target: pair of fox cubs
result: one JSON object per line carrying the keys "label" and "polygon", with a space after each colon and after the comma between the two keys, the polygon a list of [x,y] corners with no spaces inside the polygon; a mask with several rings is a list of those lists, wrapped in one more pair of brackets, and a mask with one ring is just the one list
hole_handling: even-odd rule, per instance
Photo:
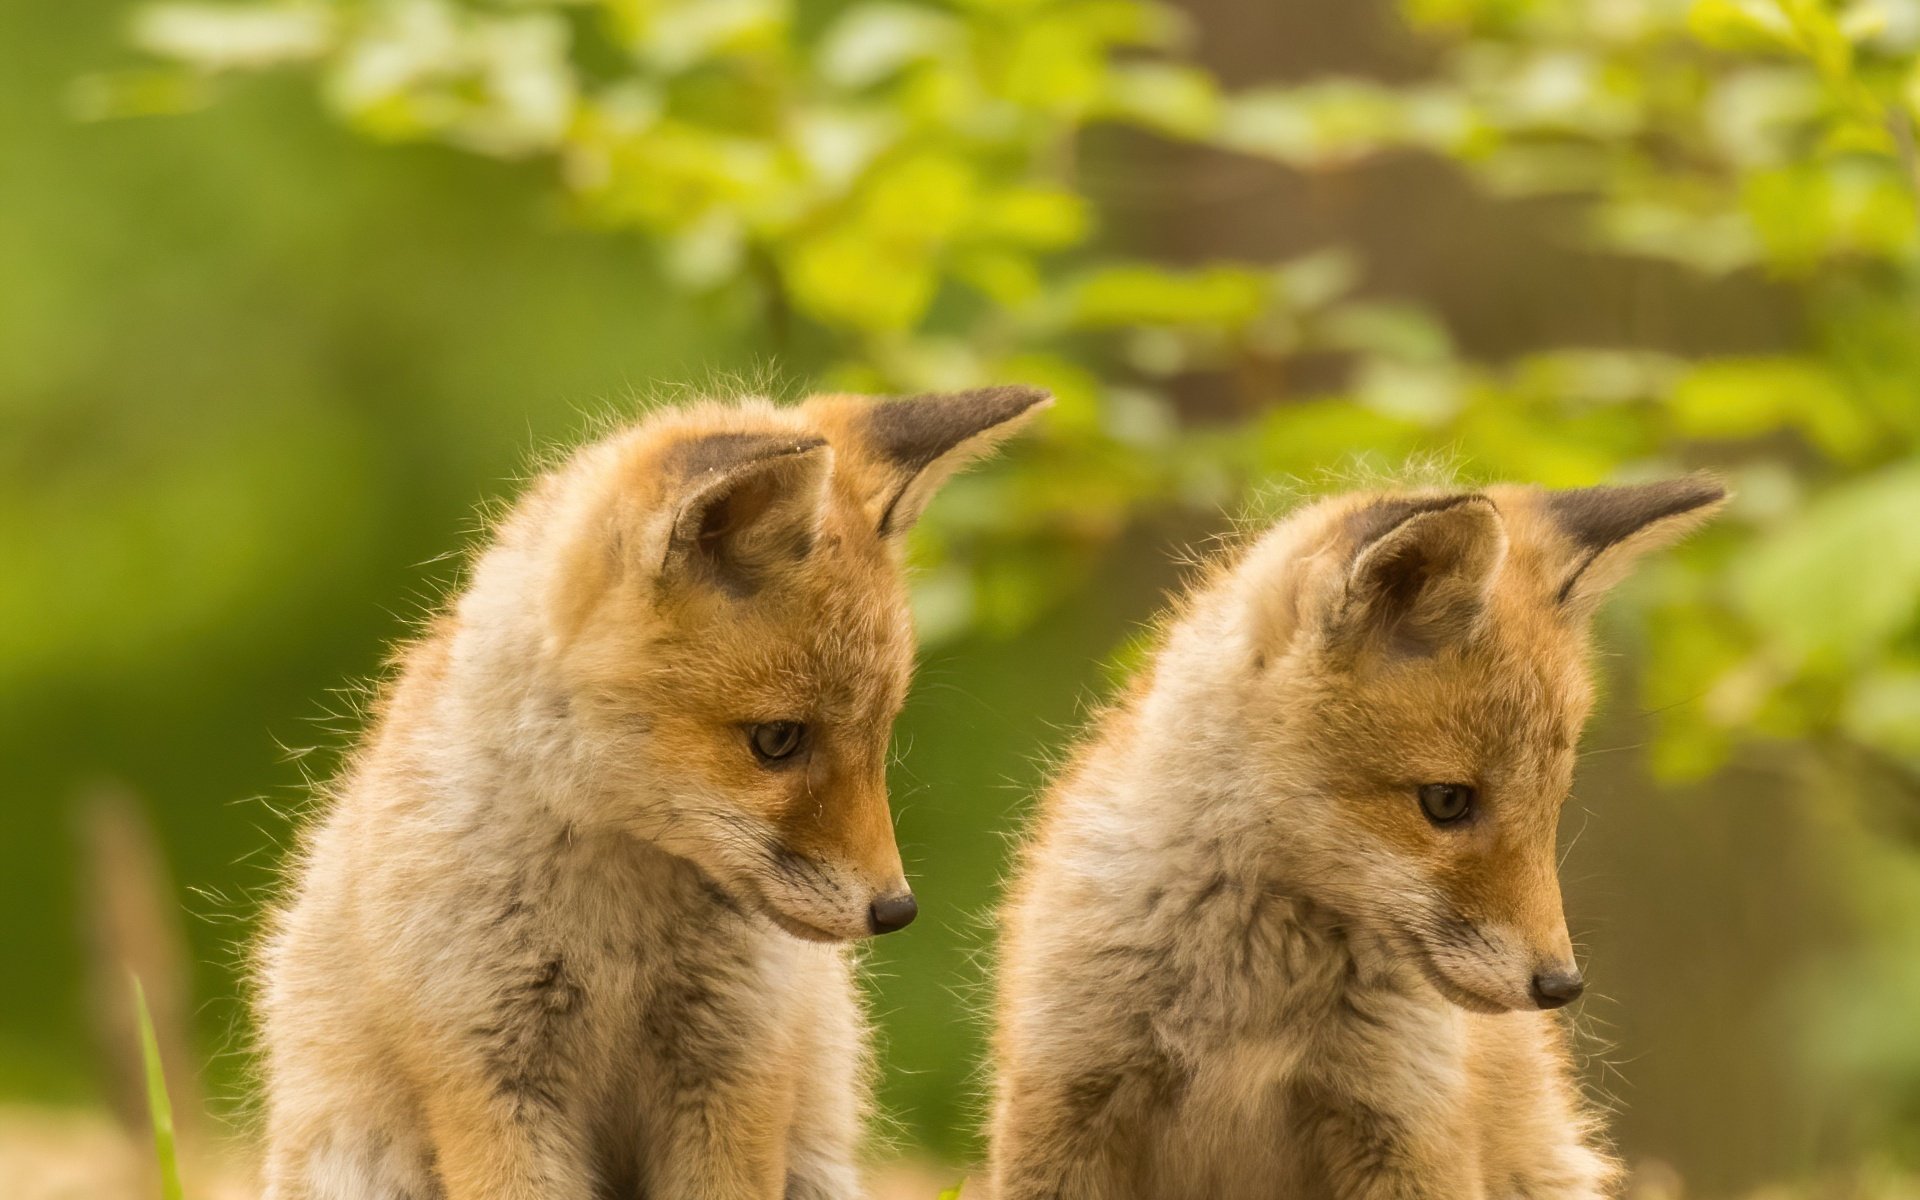
{"label": "pair of fox cubs", "polygon": [[[884,781],[890,732],[915,654],[899,566],[901,541],[943,479],[1005,438],[1048,400],[1041,390],[1010,387],[906,399],[819,396],[794,407],[709,403],[660,414],[583,450],[534,485],[474,564],[465,593],[402,657],[365,740],[305,843],[257,964],[268,1096],[267,1195],[274,1200],[847,1200],[862,1193],[856,1163],[870,1072],[847,942],[906,926],[916,913],[893,837]],[[1581,992],[1556,880],[1555,832],[1589,698],[1586,620],[1634,558],[1699,523],[1723,498],[1716,484],[1686,480],[1635,487],[1350,494],[1307,506],[1210,572],[1167,625],[1161,650],[1052,788],[1004,916],[990,1189],[997,1198],[1595,1198],[1615,1176],[1572,1078],[1554,1009]]]}

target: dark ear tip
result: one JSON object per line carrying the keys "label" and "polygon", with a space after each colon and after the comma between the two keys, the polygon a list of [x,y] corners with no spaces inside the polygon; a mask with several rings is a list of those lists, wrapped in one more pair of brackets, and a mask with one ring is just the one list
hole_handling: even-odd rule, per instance
{"label": "dark ear tip", "polygon": [[1703,472],[1675,478],[1660,484],[1647,485],[1652,489],[1665,493],[1666,502],[1659,516],[1674,517],[1716,508],[1728,499],[1730,492],[1724,481],[1716,475]]}
{"label": "dark ear tip", "polygon": [[1050,390],[1028,385],[1004,385],[980,390],[967,394],[982,408],[986,410],[992,419],[988,424],[997,424],[1031,411],[1041,410],[1052,405],[1055,400]]}
{"label": "dark ear tip", "polygon": [[1546,511],[1574,542],[1596,552],[1656,523],[1691,516],[1698,521],[1726,500],[1728,489],[1718,477],[1704,473],[1639,484],[1609,485],[1546,493]]}
{"label": "dark ear tip", "polygon": [[1723,503],[1731,497],[1732,493],[1725,481],[1718,474],[1703,472],[1686,477],[1686,482],[1691,484],[1698,499],[1696,507],[1701,507]]}

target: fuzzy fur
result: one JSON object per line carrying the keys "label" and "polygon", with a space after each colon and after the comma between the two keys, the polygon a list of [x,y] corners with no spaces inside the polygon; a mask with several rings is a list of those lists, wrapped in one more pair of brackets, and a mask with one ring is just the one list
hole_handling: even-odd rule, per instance
{"label": "fuzzy fur", "polygon": [[[996,1200],[1413,1200],[1585,1200],[1607,1194],[1617,1173],[1573,1078],[1562,1024],[1536,1007],[1535,977],[1577,978],[1556,879],[1555,831],[1590,698],[1585,625],[1599,596],[1638,554],[1691,528],[1720,502],[1716,484],[1687,482],[1557,494],[1526,488],[1340,496],[1303,509],[1201,582],[1172,621],[1150,670],[1106,717],[1049,795],[1004,916],[991,1170]],[[1471,818],[1443,826],[1423,815],[1417,795],[1423,783],[1474,784],[1479,795]]]}
{"label": "fuzzy fur", "polygon": [[[304,845],[256,962],[267,1103],[267,1196],[274,1200],[747,1200],[841,1200],[861,1194],[855,1159],[867,1092],[865,1036],[846,941],[869,933],[871,904],[905,891],[884,788],[889,730],[906,688],[914,648],[898,568],[898,541],[940,479],[1014,430],[1045,394],[1012,388],[892,401],[826,396],[786,409],[756,400],[667,411],[584,449],[533,485],[476,561],[465,593],[401,658],[362,744]],[[802,751],[772,766],[755,757],[750,728],[773,720],[806,723]]]}

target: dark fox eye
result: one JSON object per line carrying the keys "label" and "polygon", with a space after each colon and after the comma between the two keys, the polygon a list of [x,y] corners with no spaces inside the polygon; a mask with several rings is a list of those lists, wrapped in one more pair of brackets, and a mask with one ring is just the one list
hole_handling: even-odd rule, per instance
{"label": "dark fox eye", "polygon": [[1436,825],[1446,825],[1461,821],[1472,813],[1476,792],[1471,785],[1451,783],[1431,783],[1421,785],[1418,790],[1420,804],[1426,816]]}
{"label": "dark fox eye", "polygon": [[749,741],[756,756],[764,764],[776,764],[793,756],[803,743],[806,731],[805,724],[789,721],[775,721],[753,725],[748,728]]}

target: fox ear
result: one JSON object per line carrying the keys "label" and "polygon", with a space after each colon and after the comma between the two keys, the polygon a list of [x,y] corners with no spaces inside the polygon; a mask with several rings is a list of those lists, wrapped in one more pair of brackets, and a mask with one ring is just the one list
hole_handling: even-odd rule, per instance
{"label": "fox ear", "polygon": [[1566,541],[1565,558],[1554,599],[1566,611],[1580,617],[1589,616],[1609,589],[1621,581],[1641,555],[1676,541],[1708,519],[1723,504],[1727,494],[1724,485],[1710,477],[1697,476],[1640,485],[1595,487],[1546,493],[1544,511]]}
{"label": "fox ear", "polygon": [[824,396],[808,401],[805,407],[847,453],[842,469],[853,478],[876,530],[885,538],[903,533],[916,522],[939,485],[969,463],[991,452],[1035,413],[1052,402],[1044,388],[1007,386],[956,392],[874,400],[845,396]]}
{"label": "fox ear", "polygon": [[1469,493],[1446,496],[1390,499],[1369,506],[1353,518],[1354,548],[1342,589],[1336,599],[1331,621],[1336,639],[1360,639],[1404,653],[1425,654],[1467,634],[1480,615],[1507,548],[1507,537],[1497,509],[1485,495]]}
{"label": "fox ear", "polygon": [[833,455],[824,438],[752,434],[719,434],[688,442],[674,449],[667,465],[682,478],[660,569],[663,578],[704,579],[739,595],[754,591],[768,571],[808,555],[822,519]]}

